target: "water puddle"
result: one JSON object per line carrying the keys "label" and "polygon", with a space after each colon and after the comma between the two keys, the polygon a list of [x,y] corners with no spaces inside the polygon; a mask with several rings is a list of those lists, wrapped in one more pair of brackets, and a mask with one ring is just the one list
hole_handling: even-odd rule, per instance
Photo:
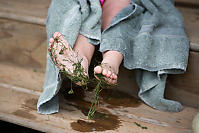
{"label": "water puddle", "polygon": [[34,115],[29,113],[29,111],[22,110],[18,110],[12,113],[12,114],[20,117],[33,120],[36,119],[36,115],[35,117]]}
{"label": "water puddle", "polygon": [[36,107],[38,99],[32,98],[30,99],[28,99],[24,102],[26,103],[22,105],[25,107],[27,107],[31,110],[37,110],[37,107]]}
{"label": "water puddle", "polygon": [[109,104],[109,106],[107,107],[111,108],[120,107],[118,106],[127,107],[136,107],[140,106],[141,102],[140,100],[128,94],[117,90],[111,89],[105,89],[100,92],[100,96],[102,97],[103,101],[104,102]]}
{"label": "water puddle", "polygon": [[[71,125],[72,129],[77,131],[84,132],[102,131],[119,129],[121,122],[118,116],[112,114],[108,111],[99,107],[100,108],[97,108],[93,119],[91,120],[84,119],[80,119],[76,121],[71,123]],[[139,106],[141,102],[136,98],[125,93],[116,90],[110,89],[105,89],[100,92],[100,104],[104,103],[108,104],[108,108],[116,108],[121,106],[126,107],[137,107]],[[66,93],[69,90],[65,90],[64,94],[63,92],[65,101],[69,105],[74,107],[81,111],[86,117],[87,115],[91,104],[90,100],[86,101],[85,98],[85,93],[89,93],[80,88],[73,88],[74,94],[70,95]]]}
{"label": "water puddle", "polygon": [[100,131],[113,130],[117,129],[120,125],[121,122],[120,122],[119,118],[115,115],[113,115],[109,113],[105,113],[96,111],[95,114],[95,116],[92,122],[83,120],[77,120],[76,122],[72,122],[71,125],[72,129],[77,131],[84,132]]}

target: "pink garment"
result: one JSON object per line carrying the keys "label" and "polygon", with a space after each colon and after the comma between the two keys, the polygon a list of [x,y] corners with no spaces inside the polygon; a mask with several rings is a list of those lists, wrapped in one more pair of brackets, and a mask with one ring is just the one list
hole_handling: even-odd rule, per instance
{"label": "pink garment", "polygon": [[101,5],[102,7],[105,0],[100,0]]}

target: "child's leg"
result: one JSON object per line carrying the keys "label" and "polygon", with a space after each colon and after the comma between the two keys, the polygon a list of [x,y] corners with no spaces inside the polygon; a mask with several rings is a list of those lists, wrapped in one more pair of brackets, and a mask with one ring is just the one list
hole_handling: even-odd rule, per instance
{"label": "child's leg", "polygon": [[88,70],[92,57],[94,53],[95,47],[94,45],[89,43],[88,40],[89,39],[84,36],[80,34],[78,37],[74,46],[74,49],[77,53],[78,51],[78,54],[86,59],[87,61],[85,69],[88,75]]}
{"label": "child's leg", "polygon": [[[111,51],[106,51],[102,53],[103,57],[102,64],[101,66],[97,66],[94,68],[94,72],[98,74],[101,73],[105,76],[106,76],[105,80],[110,84],[116,84],[117,82],[117,75],[119,71],[119,67],[123,59],[123,55],[118,51],[113,51],[109,50]],[[106,29],[109,25],[114,17],[115,16],[124,8],[131,3],[130,2],[129,0],[106,0],[102,8],[102,30]]]}
{"label": "child's leg", "polygon": [[124,8],[128,5],[130,4],[130,0],[105,0],[105,1],[102,8],[102,30],[103,30],[108,27],[114,17],[115,16]]}
{"label": "child's leg", "polygon": [[[84,76],[87,77],[88,75],[88,68],[92,57],[95,49],[95,46],[89,43],[87,38],[82,35],[79,35],[74,46],[74,51],[67,42],[59,32],[55,32],[53,36],[53,38],[50,38],[49,43],[49,50],[51,54],[52,59],[55,64],[59,69],[63,70],[63,69],[67,72],[72,76],[75,76],[73,72],[74,72],[74,63],[78,63],[78,61],[81,61],[81,66],[83,67],[84,71]],[[76,84],[81,85],[82,85],[81,81]],[[57,41],[61,41],[61,43],[57,43]]]}

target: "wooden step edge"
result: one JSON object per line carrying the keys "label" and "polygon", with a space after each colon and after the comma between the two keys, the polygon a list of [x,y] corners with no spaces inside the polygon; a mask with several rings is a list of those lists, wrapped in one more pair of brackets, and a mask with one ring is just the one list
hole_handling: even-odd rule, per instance
{"label": "wooden step edge", "polygon": [[19,21],[32,24],[36,24],[40,25],[45,26],[45,22],[46,20],[47,19],[38,17],[26,15],[15,14],[11,12],[12,13],[8,12],[0,12],[0,18],[13,20],[15,21]]}
{"label": "wooden step edge", "polygon": [[183,0],[176,0],[175,2],[175,6],[180,7],[188,8],[195,9],[199,9],[199,2],[197,2],[186,0],[187,1]]}
{"label": "wooden step edge", "polygon": [[192,43],[191,41],[190,46],[190,51],[197,52],[199,52],[199,44],[195,43]]}

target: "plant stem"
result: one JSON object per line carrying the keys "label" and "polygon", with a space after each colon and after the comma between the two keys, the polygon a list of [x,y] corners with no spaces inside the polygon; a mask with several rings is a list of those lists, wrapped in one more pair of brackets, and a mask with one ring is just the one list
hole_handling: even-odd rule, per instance
{"label": "plant stem", "polygon": [[94,116],[95,110],[96,108],[99,104],[99,94],[101,86],[101,80],[99,80],[94,90],[95,94],[95,96],[92,101],[92,103],[90,109],[88,113],[88,117],[87,115],[88,119],[92,119]]}

